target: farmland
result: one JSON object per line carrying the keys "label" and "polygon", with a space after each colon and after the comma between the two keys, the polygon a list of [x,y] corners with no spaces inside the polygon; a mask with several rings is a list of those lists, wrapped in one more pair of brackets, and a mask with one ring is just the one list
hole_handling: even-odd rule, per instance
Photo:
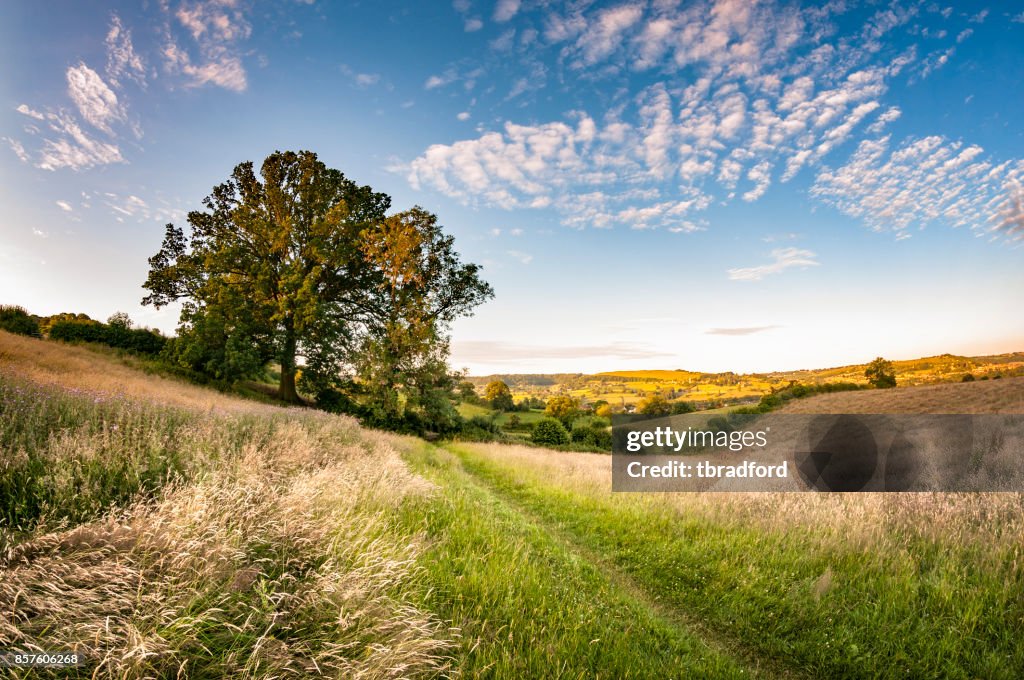
{"label": "farmland", "polygon": [[[750,374],[722,373],[706,373],[682,370],[615,371],[592,374],[505,374],[467,378],[480,389],[493,380],[503,380],[509,385],[516,400],[531,397],[547,398],[556,395],[569,394],[585,404],[602,400],[619,407],[637,403],[646,396],[658,393],[672,401],[690,401],[703,408],[719,408],[729,405],[756,402],[761,396],[795,381],[803,384],[850,383],[866,385],[865,363],[840,367]],[[980,381],[1024,374],[1024,352],[999,355],[970,357],[948,355],[892,362],[899,387],[962,381],[965,375]]]}

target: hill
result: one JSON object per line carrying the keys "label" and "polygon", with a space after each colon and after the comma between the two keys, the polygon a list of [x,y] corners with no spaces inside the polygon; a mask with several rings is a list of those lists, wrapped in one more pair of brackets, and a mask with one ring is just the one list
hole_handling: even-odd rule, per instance
{"label": "hill", "polygon": [[[704,409],[756,402],[761,396],[786,386],[793,381],[810,385],[844,382],[866,385],[864,373],[867,363],[846,366],[762,373],[738,374],[733,372],[713,373],[684,370],[643,370],[602,372],[594,374],[507,374],[466,378],[480,389],[492,380],[503,380],[511,387],[515,398],[534,397],[544,398],[560,394],[568,394],[585,402],[606,401],[614,406],[634,404],[650,394],[660,394],[673,401],[691,401]],[[972,357],[949,354],[892,362],[900,387],[961,381],[966,376],[981,381],[991,378],[1024,375],[1024,352]]]}
{"label": "hill", "polygon": [[1014,377],[996,380],[938,384],[822,394],[807,398],[790,400],[779,412],[812,414],[816,413],[885,414],[895,413],[914,414],[945,414],[1024,413],[1024,377]]}

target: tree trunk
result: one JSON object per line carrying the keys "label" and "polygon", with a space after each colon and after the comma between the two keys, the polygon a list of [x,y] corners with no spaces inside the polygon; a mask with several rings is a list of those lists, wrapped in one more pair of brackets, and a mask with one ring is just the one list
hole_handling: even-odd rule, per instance
{"label": "tree trunk", "polygon": [[292,322],[289,318],[285,325],[285,341],[280,363],[281,371],[279,390],[279,399],[289,403],[301,403],[297,393],[295,384],[296,364],[296,342]]}

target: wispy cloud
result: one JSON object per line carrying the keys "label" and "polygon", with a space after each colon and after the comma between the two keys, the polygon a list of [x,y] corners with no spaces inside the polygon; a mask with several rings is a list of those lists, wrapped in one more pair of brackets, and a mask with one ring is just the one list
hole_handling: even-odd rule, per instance
{"label": "wispy cloud", "polygon": [[729,280],[744,281],[760,281],[766,276],[782,273],[788,269],[796,267],[802,268],[821,265],[816,259],[815,253],[807,250],[795,248],[774,249],[771,253],[773,261],[769,263],[752,267],[731,269],[727,271]]}
{"label": "wispy cloud", "polygon": [[747,336],[778,328],[778,326],[772,325],[765,326],[745,327],[734,327],[712,328],[705,331],[705,334],[711,335],[730,336]]}
{"label": "wispy cloud", "polygon": [[121,87],[126,79],[131,80],[144,87],[146,85],[145,62],[135,51],[131,38],[131,33],[122,23],[120,17],[114,14],[105,41],[107,53],[106,75],[114,88]]}
{"label": "wispy cloud", "polygon": [[35,110],[34,110],[25,104],[20,104],[16,109],[16,111],[24,115],[37,120],[45,120],[45,115]]}
{"label": "wispy cloud", "polygon": [[611,343],[603,345],[581,345],[575,346],[533,345],[496,341],[455,341],[453,345],[453,361],[500,363],[516,364],[525,360],[581,358],[640,359],[652,359],[673,356],[665,352],[630,343]]}
{"label": "wispy cloud", "polygon": [[50,129],[57,134],[57,138],[49,138],[45,140],[36,164],[39,168],[52,171],[62,168],[68,168],[74,170],[84,170],[95,166],[126,162],[116,144],[100,141],[86,134],[74,119],[65,113],[51,114]]}
{"label": "wispy cloud", "polygon": [[521,3],[520,0],[498,0],[493,15],[495,21],[500,22],[505,22],[510,20],[519,12]]}
{"label": "wispy cloud", "polygon": [[847,163],[835,169],[824,168],[819,174],[810,193],[848,215],[859,218],[874,230],[902,232],[911,227],[943,222],[956,227],[966,227],[998,237],[1020,235],[1006,225],[1013,225],[1014,199],[1024,178],[1024,160],[997,163],[986,156],[982,147],[934,136],[910,139],[895,149],[890,148],[890,136],[881,139],[863,141]]}
{"label": "wispy cloud", "polygon": [[[580,5],[547,16],[544,37],[565,63],[580,72],[579,78],[595,78],[627,68],[666,75],[628,96],[618,95],[620,103],[599,116],[577,111],[560,120],[522,125],[507,121],[502,130],[482,130],[479,137],[431,146],[405,167],[412,186],[437,190],[467,203],[512,208],[557,208],[568,226],[663,228],[683,231],[694,215],[717,201],[759,201],[776,181],[788,182],[864,132],[878,133],[899,115],[899,108],[880,104],[892,81],[917,58],[913,48],[884,46],[885,36],[911,21],[915,11],[879,10],[858,32],[835,36],[834,14],[846,11],[842,2],[803,11],[773,2],[757,4],[719,0],[675,9],[664,3],[625,2],[610,8],[591,9]],[[454,67],[426,81],[426,89],[440,88],[459,78]],[[509,100],[544,80],[532,75],[514,80]],[[669,87],[671,75],[685,70],[687,86]],[[517,27],[505,31],[511,46]]]}
{"label": "wispy cloud", "polygon": [[125,120],[125,110],[118,100],[117,96],[98,74],[82,62],[67,69],[66,76],[68,87],[68,95],[75,104],[82,118],[96,128],[112,136],[111,124]]}
{"label": "wispy cloud", "polygon": [[[173,15],[173,20],[169,17],[165,28],[164,45],[162,52],[165,68],[169,73],[185,75],[188,87],[198,87],[209,84],[240,92],[246,90],[248,85],[246,72],[241,59],[242,55],[241,44],[251,35],[251,27],[239,3],[216,0],[201,1],[180,3],[175,10],[165,6],[169,14]],[[194,53],[179,42],[172,27],[175,23],[185,29],[195,47]]]}
{"label": "wispy cloud", "polygon": [[533,255],[520,251],[514,250],[510,250],[506,252],[509,256],[519,261],[522,265],[527,265],[531,263],[533,259]]}
{"label": "wispy cloud", "polygon": [[64,200],[58,200],[54,203],[65,212],[73,212],[73,208],[70,203]]}

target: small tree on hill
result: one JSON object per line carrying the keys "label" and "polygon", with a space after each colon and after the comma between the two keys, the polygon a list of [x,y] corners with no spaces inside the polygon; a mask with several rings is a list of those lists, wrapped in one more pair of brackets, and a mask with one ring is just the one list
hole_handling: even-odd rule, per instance
{"label": "small tree on hill", "polygon": [[574,418],[579,414],[579,406],[577,401],[569,396],[563,395],[559,395],[548,400],[545,409],[545,414],[550,417],[557,419],[567,426],[571,423]]}
{"label": "small tree on hill", "polygon": [[507,384],[499,379],[491,382],[486,386],[485,393],[485,398],[492,408],[502,411],[509,411],[513,409],[514,405],[512,394]]}
{"label": "small tree on hill", "polygon": [[869,384],[876,388],[891,388],[896,386],[896,380],[895,373],[892,362],[888,361],[881,357],[878,357],[869,364],[865,371],[865,376],[868,380]]}
{"label": "small tree on hill", "polygon": [[638,404],[637,409],[639,413],[650,416],[664,416],[670,414],[671,410],[671,406],[667,400],[659,394],[654,394],[641,400]]}

